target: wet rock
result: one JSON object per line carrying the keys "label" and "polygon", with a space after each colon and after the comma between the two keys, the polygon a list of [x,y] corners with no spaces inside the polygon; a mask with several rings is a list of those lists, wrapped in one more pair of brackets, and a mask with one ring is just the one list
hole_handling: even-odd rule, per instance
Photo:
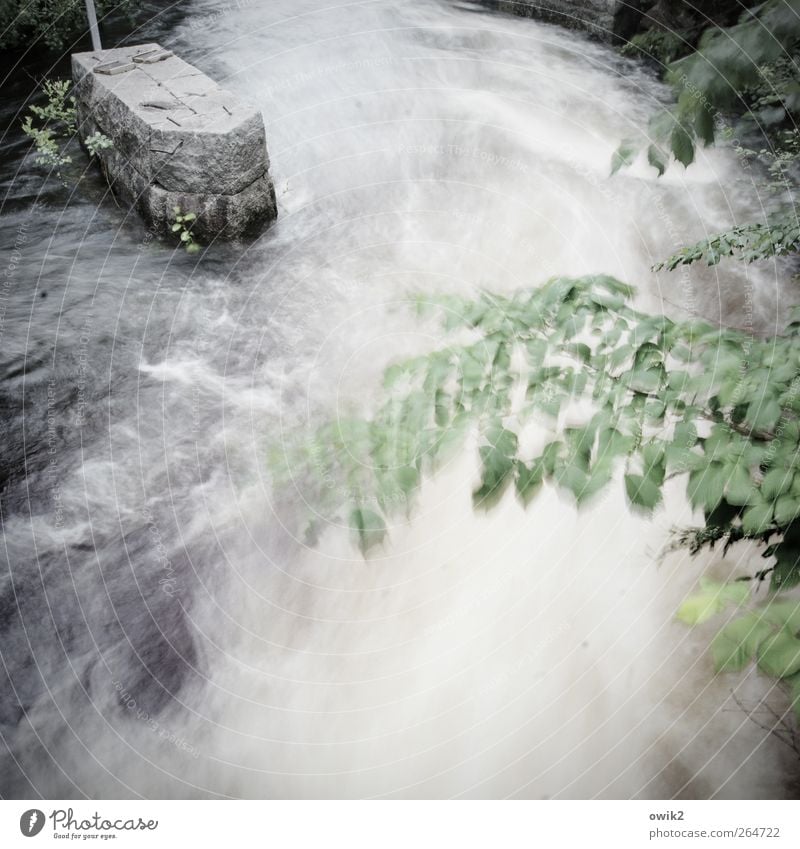
{"label": "wet rock", "polygon": [[584,30],[605,41],[623,41],[631,37],[638,29],[645,9],[652,4],[652,0],[583,0],[494,0],[487,4],[503,12],[539,19],[569,27]]}
{"label": "wet rock", "polygon": [[114,146],[97,151],[100,164],[114,191],[135,206],[150,228],[165,235],[171,230],[175,207],[198,214],[192,233],[203,242],[253,235],[276,216],[275,196],[269,166],[262,115],[189,64],[154,44],[72,55],[72,68],[75,81],[80,138],[84,141],[97,131],[112,139]]}

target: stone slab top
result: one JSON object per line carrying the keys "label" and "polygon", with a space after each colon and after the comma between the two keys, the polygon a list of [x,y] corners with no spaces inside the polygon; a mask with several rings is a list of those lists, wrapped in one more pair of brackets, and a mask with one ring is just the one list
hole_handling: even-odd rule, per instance
{"label": "stone slab top", "polygon": [[[72,54],[73,76],[76,82],[91,74],[93,87],[105,89],[155,131],[183,130],[196,134],[226,134],[255,117],[260,121],[260,112],[219,85],[199,70],[155,43]],[[104,73],[94,69],[117,62],[122,66],[133,66],[119,72]]]}

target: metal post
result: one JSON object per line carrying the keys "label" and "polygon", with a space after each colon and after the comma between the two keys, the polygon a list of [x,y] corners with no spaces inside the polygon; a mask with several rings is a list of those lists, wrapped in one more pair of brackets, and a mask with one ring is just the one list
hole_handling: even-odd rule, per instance
{"label": "metal post", "polygon": [[85,0],[85,4],[91,37],[93,50],[98,51],[102,50],[102,46],[99,31],[96,13],[94,4],[94,0]]}

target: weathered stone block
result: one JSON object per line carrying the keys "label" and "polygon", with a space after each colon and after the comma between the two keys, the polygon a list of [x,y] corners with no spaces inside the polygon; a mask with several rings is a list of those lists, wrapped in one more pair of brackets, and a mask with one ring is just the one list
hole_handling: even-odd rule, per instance
{"label": "weathered stone block", "polygon": [[[190,65],[154,43],[73,55],[72,60],[81,140],[99,130],[113,141],[113,147],[98,152],[101,166],[115,192],[133,203],[148,225],[165,234],[170,231],[174,205],[198,215],[193,231],[201,241],[251,235],[276,217],[275,191],[270,177],[264,125],[260,113]],[[103,74],[104,65],[112,70]]]}

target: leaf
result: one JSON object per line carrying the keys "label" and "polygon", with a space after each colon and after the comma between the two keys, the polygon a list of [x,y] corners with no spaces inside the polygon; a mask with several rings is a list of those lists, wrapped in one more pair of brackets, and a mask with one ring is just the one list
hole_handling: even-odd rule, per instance
{"label": "leaf", "polygon": [[450,412],[449,399],[446,393],[441,390],[437,390],[434,397],[434,416],[437,427],[445,427],[450,419]]}
{"label": "leaf", "polygon": [[768,529],[771,525],[773,513],[773,507],[772,503],[760,502],[747,507],[742,517],[742,527],[745,534],[752,536],[759,535]]}
{"label": "leaf", "polygon": [[759,645],[757,655],[758,666],[761,671],[778,678],[784,678],[792,675],[800,671],[800,641],[789,630],[782,629]]}
{"label": "leaf", "polygon": [[511,458],[493,446],[485,446],[480,450],[483,462],[481,484],[477,490],[473,492],[473,505],[477,508],[488,509],[495,505],[504,492],[515,464]]}
{"label": "leaf", "polygon": [[660,503],[662,495],[660,486],[649,477],[633,474],[626,474],[624,479],[627,494],[631,503],[648,511],[653,509]]}
{"label": "leaf", "polygon": [[589,486],[589,476],[579,463],[575,462],[571,462],[566,464],[556,477],[558,483],[571,492],[578,502],[580,502],[587,497]]}
{"label": "leaf", "polygon": [[181,231],[182,227],[180,223],[174,223],[171,228],[172,232],[176,232]]}
{"label": "leaf", "polygon": [[749,472],[739,464],[733,467],[725,466],[730,469],[725,489],[725,498],[731,504],[737,506],[744,506],[761,501],[756,484]]}
{"label": "leaf", "polygon": [[487,439],[490,444],[502,454],[507,457],[513,456],[516,453],[518,445],[518,439],[515,433],[506,429],[501,426],[496,425],[487,430]]}
{"label": "leaf", "polygon": [[760,643],[772,633],[772,627],[756,614],[748,614],[726,624],[712,640],[711,649],[716,671],[740,671],[755,654]]}
{"label": "leaf", "polygon": [[673,154],[677,160],[687,167],[694,161],[695,155],[695,150],[694,143],[691,136],[683,124],[677,122],[673,129],[670,140],[671,148]]}
{"label": "leaf", "polygon": [[800,633],[800,601],[796,600],[773,600],[767,606],[762,609],[761,614],[762,618],[782,628],[785,628],[791,632],[796,634]]}
{"label": "leaf", "polygon": [[356,508],[351,512],[349,522],[351,529],[356,531],[361,551],[364,555],[373,547],[381,543],[386,536],[387,530],[383,518],[374,511],[364,508]]}
{"label": "leaf", "polygon": [[755,430],[769,432],[773,430],[781,416],[781,407],[778,401],[774,399],[762,399],[760,398],[751,402],[748,408],[746,416],[747,424]]}
{"label": "leaf", "polygon": [[394,470],[394,477],[398,486],[403,492],[407,494],[414,490],[419,484],[419,473],[417,469],[412,466],[404,466]]}
{"label": "leaf", "polygon": [[613,427],[609,427],[599,432],[597,456],[599,460],[611,460],[617,456],[626,455],[633,448],[634,440],[632,437],[624,435],[621,431]]}
{"label": "leaf", "polygon": [[647,369],[635,369],[628,373],[625,379],[626,384],[634,391],[647,394],[656,392],[660,387],[664,376],[664,372],[662,368],[651,368]]}
{"label": "leaf", "polygon": [[781,468],[775,468],[765,475],[760,487],[762,496],[765,500],[772,501],[790,489],[793,479],[793,473],[791,469]]}
{"label": "leaf", "polygon": [[744,603],[749,596],[749,587],[743,582],[737,582],[722,584],[705,579],[700,580],[700,591],[686,598],[679,608],[676,615],[679,620],[689,625],[701,624],[723,610],[729,603],[740,604]]}
{"label": "leaf", "polygon": [[774,520],[778,526],[786,526],[800,515],[800,498],[792,494],[784,494],[779,497],[776,502],[774,508]]}
{"label": "leaf", "polygon": [[624,139],[621,143],[612,156],[611,167],[611,176],[615,174],[623,167],[629,167],[633,162],[638,152],[638,146],[636,142],[630,139]]}
{"label": "leaf", "polygon": [[648,148],[648,163],[653,167],[657,169],[659,178],[666,172],[667,163],[667,159],[666,155],[657,145],[651,144]]}
{"label": "leaf", "polygon": [[691,472],[687,486],[687,494],[693,507],[702,507],[709,511],[715,509],[723,498],[726,481],[725,468],[722,463],[713,462],[704,467]]}
{"label": "leaf", "polygon": [[527,506],[540,488],[543,480],[545,471],[543,462],[541,460],[536,460],[529,466],[520,461],[517,464],[516,490],[523,504]]}
{"label": "leaf", "polygon": [[186,242],[188,242],[191,237],[189,232],[184,230],[180,235],[181,241]]}

